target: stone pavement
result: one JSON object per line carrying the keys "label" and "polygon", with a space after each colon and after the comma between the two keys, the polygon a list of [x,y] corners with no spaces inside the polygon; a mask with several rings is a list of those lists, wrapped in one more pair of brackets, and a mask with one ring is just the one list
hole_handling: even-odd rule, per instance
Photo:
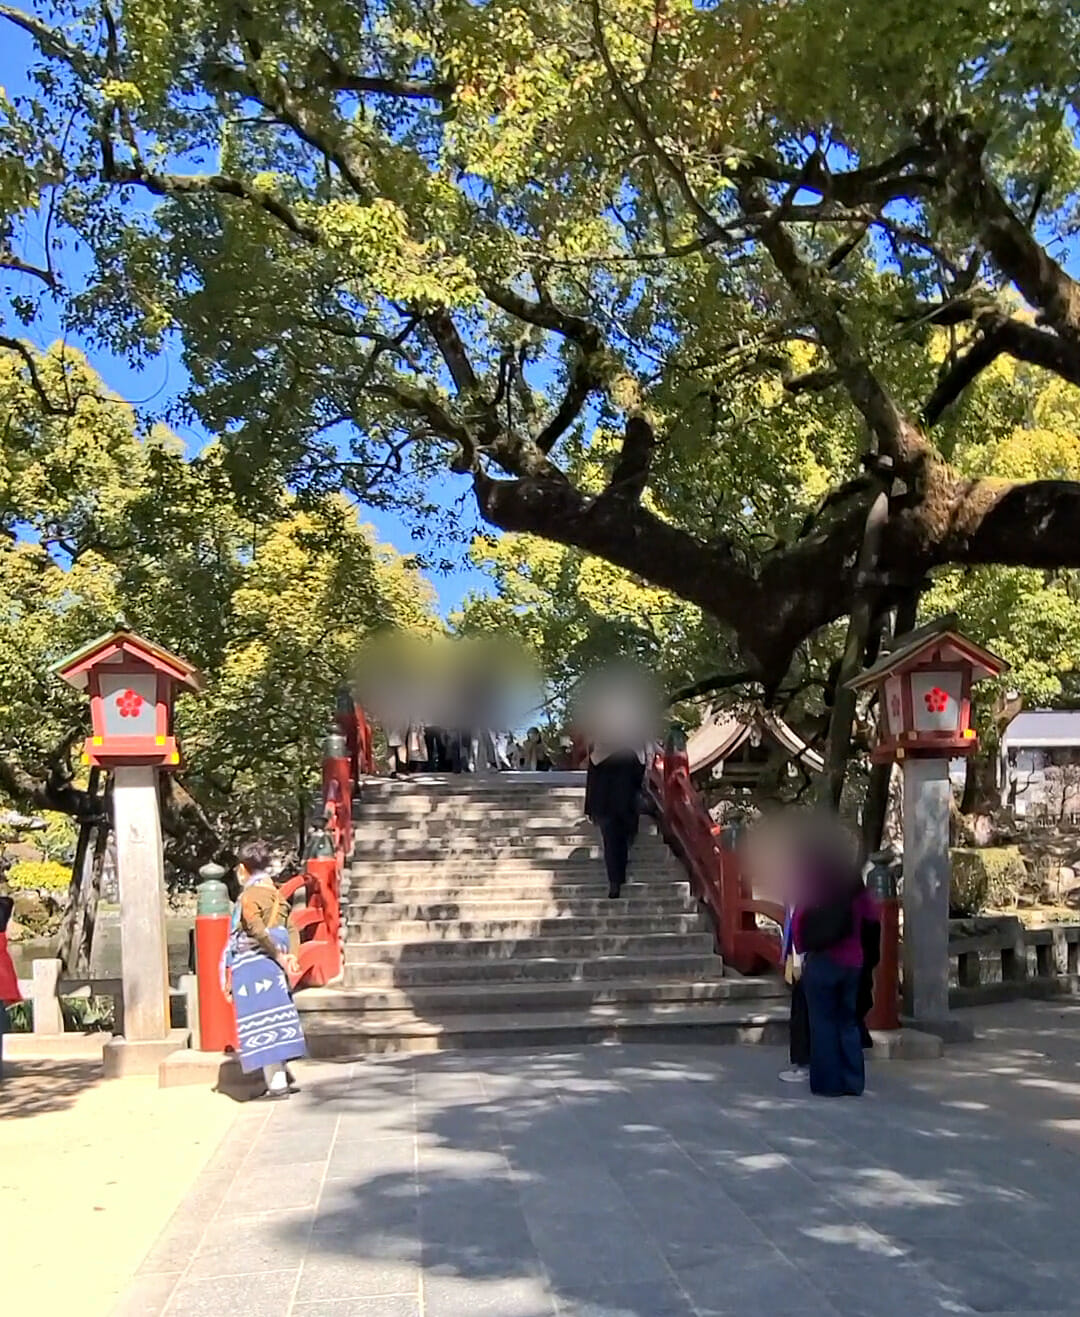
{"label": "stone pavement", "polygon": [[5,1060],[5,1078],[0,1086],[0,1236],[3,1253],[0,1269],[0,1311],[20,1317],[32,1313],[106,1317],[136,1270],[234,1121],[236,1109],[228,1099],[201,1088],[159,1090],[155,1077],[102,1081],[99,1047],[97,1059]]}
{"label": "stone pavement", "polygon": [[[1076,1097],[1080,1008],[1031,1004],[982,1016],[985,1041],[934,1068],[878,1065],[865,1099],[828,1101],[776,1083],[782,1055],[772,1048],[601,1047],[555,1053],[442,1054],[305,1067],[305,1092],[286,1103],[249,1105],[144,1264],[117,1315],[247,1317],[756,1317],[801,1310],[832,1317],[981,1313],[1074,1314],[1080,1310],[1080,1262],[1076,1214],[1080,1185],[1071,1129],[1055,1124]],[[1051,1094],[1049,1106],[1024,1113],[1024,1093]],[[1008,1085],[1036,1075],[1035,1089],[1018,1089],[1011,1116]],[[982,1068],[996,1087],[969,1096]]]}

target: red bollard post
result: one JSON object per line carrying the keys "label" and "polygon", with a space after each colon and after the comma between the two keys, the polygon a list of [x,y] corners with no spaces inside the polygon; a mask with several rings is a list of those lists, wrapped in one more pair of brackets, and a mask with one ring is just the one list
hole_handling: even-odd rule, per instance
{"label": "red bollard post", "polygon": [[879,1031],[896,1031],[900,1029],[900,911],[895,864],[892,857],[886,853],[879,853],[871,857],[873,866],[867,878],[867,887],[878,901],[881,912],[881,936],[880,959],[874,973],[872,1009],[867,1017],[867,1028]]}
{"label": "red bollard post", "polygon": [[221,984],[221,961],[228,941],[231,924],[231,910],[226,886],[221,879],[225,871],[218,865],[210,864],[202,867],[195,924],[195,949],[200,1035],[200,1049],[209,1052],[223,1052],[229,1048],[236,1050],[238,1046],[235,1012],[232,1004],[224,995]]}

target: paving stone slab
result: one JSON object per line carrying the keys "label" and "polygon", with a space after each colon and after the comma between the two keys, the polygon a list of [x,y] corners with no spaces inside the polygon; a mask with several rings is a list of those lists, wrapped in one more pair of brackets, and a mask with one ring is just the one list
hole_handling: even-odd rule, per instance
{"label": "paving stone slab", "polygon": [[370,1299],[325,1300],[294,1304],[290,1317],[420,1317],[419,1300],[415,1295],[400,1296],[382,1296]]}
{"label": "paving stone slab", "polygon": [[[1080,1252],[1075,1245],[1076,1160],[1035,1127],[964,1102],[971,1082],[962,1075],[949,1095],[923,1092],[896,1073],[872,1074],[872,1097],[860,1102],[824,1102],[776,1083],[784,1057],[776,1050],[628,1047],[430,1056],[305,1069],[304,1095],[249,1120],[197,1183],[116,1312],[155,1317],[236,1311],[247,1317],[420,1317],[751,1317],[806,1308],[825,1317],[1076,1313],[1080,1284]],[[228,1272],[248,1236],[254,1241],[247,1278]],[[292,1210],[265,1211],[273,1184]]]}
{"label": "paving stone slab", "polygon": [[220,1317],[228,1313],[243,1313],[245,1317],[287,1317],[291,1306],[296,1277],[296,1271],[264,1272],[256,1286],[250,1276],[226,1278],[183,1280],[177,1285],[164,1311],[164,1317]]}

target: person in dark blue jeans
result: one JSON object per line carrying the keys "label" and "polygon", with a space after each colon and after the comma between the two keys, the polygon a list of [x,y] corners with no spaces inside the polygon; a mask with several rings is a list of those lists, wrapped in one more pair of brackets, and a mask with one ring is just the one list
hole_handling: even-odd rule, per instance
{"label": "person in dark blue jeans", "polygon": [[807,954],[803,965],[802,984],[806,997],[810,1020],[810,1086],[813,1093],[823,1096],[860,1096],[865,1089],[865,1070],[857,1007],[860,970],[837,963],[827,951]]}
{"label": "person in dark blue jeans", "polygon": [[806,943],[807,924],[811,911],[803,909],[796,912],[793,922],[794,946],[805,954],[802,977],[810,1019],[810,1086],[813,1093],[824,1096],[860,1096],[865,1089],[865,1070],[859,1004],[859,992],[864,960],[862,926],[879,918],[876,903],[860,882],[850,890],[850,917],[843,934],[826,950],[809,948]]}

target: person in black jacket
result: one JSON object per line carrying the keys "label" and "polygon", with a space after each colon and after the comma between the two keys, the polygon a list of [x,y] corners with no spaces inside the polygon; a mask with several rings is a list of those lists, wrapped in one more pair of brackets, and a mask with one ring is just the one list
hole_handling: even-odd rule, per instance
{"label": "person in black jacket", "polygon": [[601,832],[610,899],[617,899],[626,880],[630,849],[637,835],[639,822],[639,800],[644,774],[647,747],[634,750],[593,746],[587,766],[585,813]]}

